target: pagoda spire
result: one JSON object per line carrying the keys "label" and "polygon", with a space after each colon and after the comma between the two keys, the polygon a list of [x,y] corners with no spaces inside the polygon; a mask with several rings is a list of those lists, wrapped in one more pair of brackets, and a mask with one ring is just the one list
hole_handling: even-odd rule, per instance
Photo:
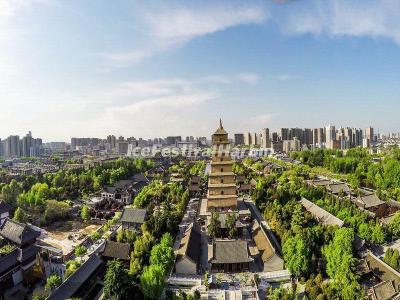
{"label": "pagoda spire", "polygon": [[220,117],[220,129],[223,129],[222,120]]}

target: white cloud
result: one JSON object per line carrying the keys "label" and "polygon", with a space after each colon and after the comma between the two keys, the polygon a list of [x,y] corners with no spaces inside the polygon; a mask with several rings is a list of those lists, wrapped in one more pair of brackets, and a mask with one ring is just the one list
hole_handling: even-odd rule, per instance
{"label": "white cloud", "polygon": [[184,42],[200,36],[217,32],[232,27],[245,24],[260,23],[264,21],[266,17],[265,11],[261,6],[217,5],[218,6],[206,7],[200,9],[180,8],[167,11],[163,11],[159,13],[150,13],[146,15],[146,21],[149,26],[151,34],[158,39],[175,42]]}
{"label": "white cloud", "polygon": [[250,84],[255,84],[259,82],[260,78],[257,74],[251,73],[240,73],[235,76],[237,80],[238,80],[245,83]]}
{"label": "white cloud", "polygon": [[286,81],[293,80],[298,78],[298,76],[296,76],[288,74],[280,74],[274,77],[274,78],[279,81]]}
{"label": "white cloud", "polygon": [[232,27],[249,24],[260,24],[269,17],[263,6],[253,4],[239,5],[229,2],[224,4],[191,8],[187,7],[169,8],[163,10],[151,11],[146,11],[140,14],[143,18],[140,32],[145,36],[146,40],[143,46],[126,52],[121,52],[103,53],[102,56],[114,64],[122,66],[127,63],[132,63],[137,62],[152,56],[172,49],[181,47],[193,39],[199,37],[225,30]]}
{"label": "white cloud", "polygon": [[390,0],[374,1],[370,0],[356,1],[346,1],[332,0],[330,1],[314,1],[307,5],[300,2],[296,3],[296,8],[293,6],[286,6],[287,10],[282,19],[278,21],[286,32],[292,34],[300,34],[325,35],[331,37],[340,37],[344,36],[357,37],[387,38],[392,40],[400,45],[400,1],[396,0]]}
{"label": "white cloud", "polygon": [[46,0],[0,0],[0,21],[3,21],[13,17],[22,10],[28,8],[32,7],[32,6],[46,2],[48,1]]}

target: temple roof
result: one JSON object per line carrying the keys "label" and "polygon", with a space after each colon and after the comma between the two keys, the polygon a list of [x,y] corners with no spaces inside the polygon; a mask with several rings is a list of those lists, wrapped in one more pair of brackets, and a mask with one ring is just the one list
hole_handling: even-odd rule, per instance
{"label": "temple roof", "polygon": [[128,261],[130,260],[130,244],[128,243],[123,243],[107,240],[105,244],[104,248],[101,253],[102,256],[110,258],[123,260]]}
{"label": "temple roof", "polygon": [[0,236],[16,244],[21,246],[34,241],[38,237],[40,236],[40,232],[34,230],[28,225],[20,223],[8,218],[7,217],[0,227]]}
{"label": "temple roof", "polygon": [[251,262],[253,259],[249,255],[247,241],[241,240],[215,240],[213,246],[213,256],[210,261],[213,263],[225,264],[226,263],[242,263]]}
{"label": "temple roof", "polygon": [[219,128],[213,133],[216,134],[227,134],[227,133],[223,127],[221,118],[220,120],[220,123]]}
{"label": "temple roof", "polygon": [[196,263],[199,261],[201,245],[201,234],[200,229],[199,229],[197,224],[194,223],[193,222],[185,232],[180,244],[180,246],[177,252],[178,258],[185,256],[186,256],[194,262]]}

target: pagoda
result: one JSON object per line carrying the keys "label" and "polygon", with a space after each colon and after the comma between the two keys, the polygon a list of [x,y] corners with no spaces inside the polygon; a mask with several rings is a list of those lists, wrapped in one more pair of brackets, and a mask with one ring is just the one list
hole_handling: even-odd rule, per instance
{"label": "pagoda", "polygon": [[208,183],[207,206],[207,211],[211,212],[216,211],[224,212],[225,211],[237,211],[237,193],[236,189],[235,176],[232,169],[233,165],[233,162],[230,155],[230,143],[228,139],[228,134],[223,127],[221,119],[219,127],[212,136],[212,155],[211,168]]}

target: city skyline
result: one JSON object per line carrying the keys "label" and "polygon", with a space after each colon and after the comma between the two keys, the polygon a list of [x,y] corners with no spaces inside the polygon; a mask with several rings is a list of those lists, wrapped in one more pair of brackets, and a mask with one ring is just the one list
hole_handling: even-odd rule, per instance
{"label": "city skyline", "polygon": [[[231,132],[228,139],[234,140],[234,136],[237,134],[259,134],[260,136],[263,134],[263,130],[267,129],[271,138],[273,133],[279,133],[281,129],[289,129],[287,130],[296,129],[309,129],[311,130],[324,129],[329,126],[333,126],[336,130],[349,128],[352,129],[356,129],[364,131],[368,128],[373,128],[375,135],[388,135],[393,134],[400,135],[400,131],[393,130],[391,131],[382,131],[375,127],[370,125],[361,127],[354,126],[350,124],[342,126],[332,123],[325,124],[322,124],[318,126],[306,127],[295,126],[271,127],[259,127],[255,126],[247,129],[242,128]],[[184,140],[185,138],[192,137],[196,138],[208,136],[210,132],[206,132],[203,134],[191,134],[193,133],[182,134],[178,132],[171,132],[164,135],[152,135],[150,136],[129,134],[125,135],[110,131],[104,135],[90,136],[80,135],[78,134],[63,138],[57,138],[53,140],[47,140],[42,137],[40,137],[45,143],[56,142],[64,142],[69,143],[74,138],[84,138],[107,139],[108,136],[113,136],[118,139],[119,137],[140,139],[154,139],[180,136]],[[24,136],[32,134],[33,130],[29,130],[25,132],[10,132],[4,136],[0,136],[0,141],[12,136],[16,136],[23,138]],[[224,124],[229,123],[224,121]],[[227,128],[231,128],[228,125]]]}
{"label": "city skyline", "polygon": [[381,133],[400,131],[398,119],[400,86],[398,72],[400,68],[399,3],[395,1],[356,1],[352,2],[320,1],[229,1],[207,2],[200,6],[193,2],[174,1],[168,4],[120,1],[117,6],[106,1],[93,4],[79,2],[43,0],[19,1],[0,0],[0,84],[1,118],[0,136],[4,138],[11,134],[23,135],[30,130],[45,141],[67,141],[74,136],[105,136],[109,134],[144,137],[166,136],[172,134],[206,136],[213,130],[211,125],[221,116],[231,133],[252,131],[267,127],[273,130],[283,127],[315,128],[329,123],[360,128],[371,126]]}

